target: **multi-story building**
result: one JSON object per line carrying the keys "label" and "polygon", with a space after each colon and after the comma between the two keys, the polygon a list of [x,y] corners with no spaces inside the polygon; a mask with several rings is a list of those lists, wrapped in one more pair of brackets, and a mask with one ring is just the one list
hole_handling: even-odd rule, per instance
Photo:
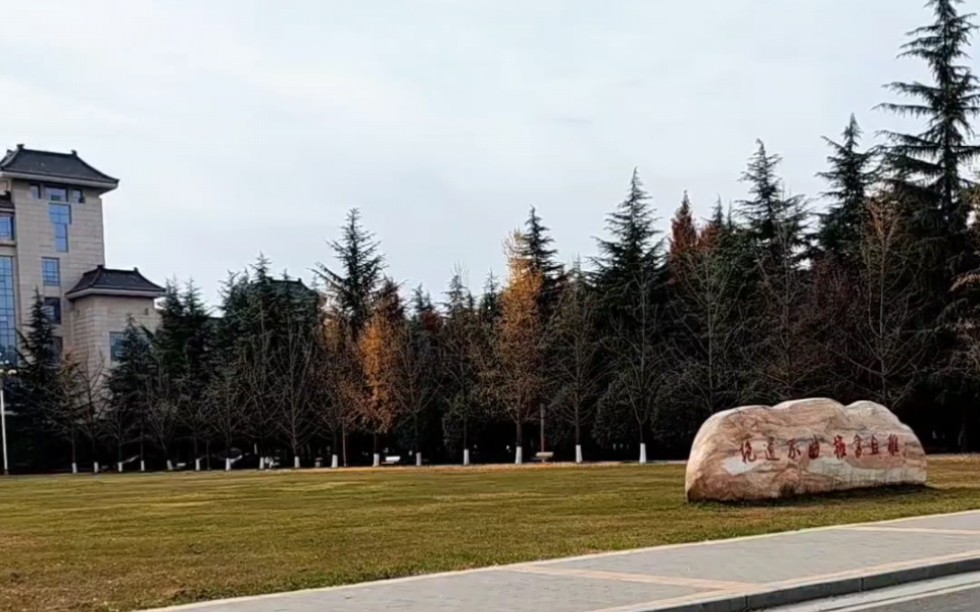
{"label": "multi-story building", "polygon": [[163,289],[140,274],[138,270],[106,269],[103,218],[103,197],[118,187],[119,181],[83,161],[74,150],[68,154],[28,149],[19,145],[0,159],[0,359],[13,363],[16,359],[17,333],[29,323],[31,309],[37,295],[42,298],[48,314],[55,325],[56,346],[92,370],[110,367],[129,319],[152,329],[158,323],[154,301],[163,294]]}

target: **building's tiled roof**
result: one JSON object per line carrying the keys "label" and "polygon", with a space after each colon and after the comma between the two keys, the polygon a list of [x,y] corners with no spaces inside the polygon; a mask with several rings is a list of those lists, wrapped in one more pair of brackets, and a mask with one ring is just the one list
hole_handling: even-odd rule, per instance
{"label": "building's tiled roof", "polygon": [[114,186],[118,185],[118,180],[99,171],[82,160],[74,150],[70,153],[62,153],[29,149],[19,144],[16,149],[7,151],[6,155],[0,160],[0,172],[47,177],[68,182],[75,181],[81,181],[99,183]]}
{"label": "building's tiled roof", "polygon": [[160,297],[165,293],[164,289],[144,277],[137,269],[129,270],[110,269],[100,266],[95,269],[85,273],[80,280],[71,290],[66,293],[66,297],[70,299],[92,294],[113,295],[144,295],[150,297]]}

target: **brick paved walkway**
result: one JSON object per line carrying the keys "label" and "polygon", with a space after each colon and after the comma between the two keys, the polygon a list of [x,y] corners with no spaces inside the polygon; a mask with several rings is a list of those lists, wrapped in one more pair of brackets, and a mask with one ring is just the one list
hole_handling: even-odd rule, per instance
{"label": "brick paved walkway", "polygon": [[435,612],[463,610],[526,612],[545,610],[559,612],[627,612],[676,608],[714,599],[818,585],[837,580],[878,574],[928,565],[980,559],[980,511],[860,525],[834,527],[763,536],[610,553],[297,592],[213,602],[170,608],[214,612],[310,612],[314,611],[349,612],[377,611]]}

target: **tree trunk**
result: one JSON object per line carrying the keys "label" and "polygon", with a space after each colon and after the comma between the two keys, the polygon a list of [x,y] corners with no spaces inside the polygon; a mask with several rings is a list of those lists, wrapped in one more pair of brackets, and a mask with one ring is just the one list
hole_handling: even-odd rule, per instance
{"label": "tree trunk", "polygon": [[373,432],[373,456],[372,467],[380,467],[379,441],[379,436],[377,432]]}
{"label": "tree trunk", "polygon": [[545,439],[545,408],[543,402],[540,405],[540,452],[546,452]]}
{"label": "tree trunk", "polygon": [[516,437],[515,460],[515,464],[523,464],[522,440],[522,436],[523,432],[522,428],[522,424],[519,419],[516,423]]}
{"label": "tree trunk", "polygon": [[72,429],[71,436],[71,452],[72,474],[78,474],[77,453],[77,447],[75,431]]}
{"label": "tree trunk", "polygon": [[347,439],[346,430],[345,426],[343,426],[341,434],[342,451],[342,455],[343,463],[344,467],[348,467]]}

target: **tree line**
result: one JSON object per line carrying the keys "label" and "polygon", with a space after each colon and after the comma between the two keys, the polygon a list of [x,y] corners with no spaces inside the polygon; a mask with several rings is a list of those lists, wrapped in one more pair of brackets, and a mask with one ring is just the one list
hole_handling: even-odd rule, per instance
{"label": "tree line", "polygon": [[317,265],[314,286],[272,274],[265,258],[225,281],[219,316],[211,316],[193,285],[169,284],[155,331],[130,325],[114,367],[58,358],[51,346],[51,325],[39,300],[21,342],[21,368],[10,392],[17,400],[21,462],[37,470],[84,461],[129,466],[240,467],[376,464],[395,454],[404,462],[524,461],[551,457],[579,460],[684,457],[701,422],[721,409],[814,396],[886,404],[916,429],[926,446],[936,450],[977,450],[980,421],[980,228],[975,214],[980,194],[970,176],[980,148],[973,144],[972,121],[980,110],[980,85],[966,62],[975,25],[958,0],[930,0],[934,20],[910,33],[900,55],[919,60],[929,69],[930,81],[887,84],[894,97],[879,110],[920,120],[919,133],[886,132],[868,143],[853,115],[839,138],[827,138],[826,191],[813,199],[791,193],[780,176],[781,158],[759,141],[742,176],[750,195],[726,208],[718,201],[708,219],[697,221],[686,193],[672,218],[669,237],[656,230],[653,207],[636,170],[622,202],[609,214],[594,259],[561,263],[549,231],[533,207],[524,225],[505,240],[508,273],[473,292],[459,269],[436,299],[420,287],[408,292],[387,274],[382,250],[353,209],[332,247],[335,263]]}

